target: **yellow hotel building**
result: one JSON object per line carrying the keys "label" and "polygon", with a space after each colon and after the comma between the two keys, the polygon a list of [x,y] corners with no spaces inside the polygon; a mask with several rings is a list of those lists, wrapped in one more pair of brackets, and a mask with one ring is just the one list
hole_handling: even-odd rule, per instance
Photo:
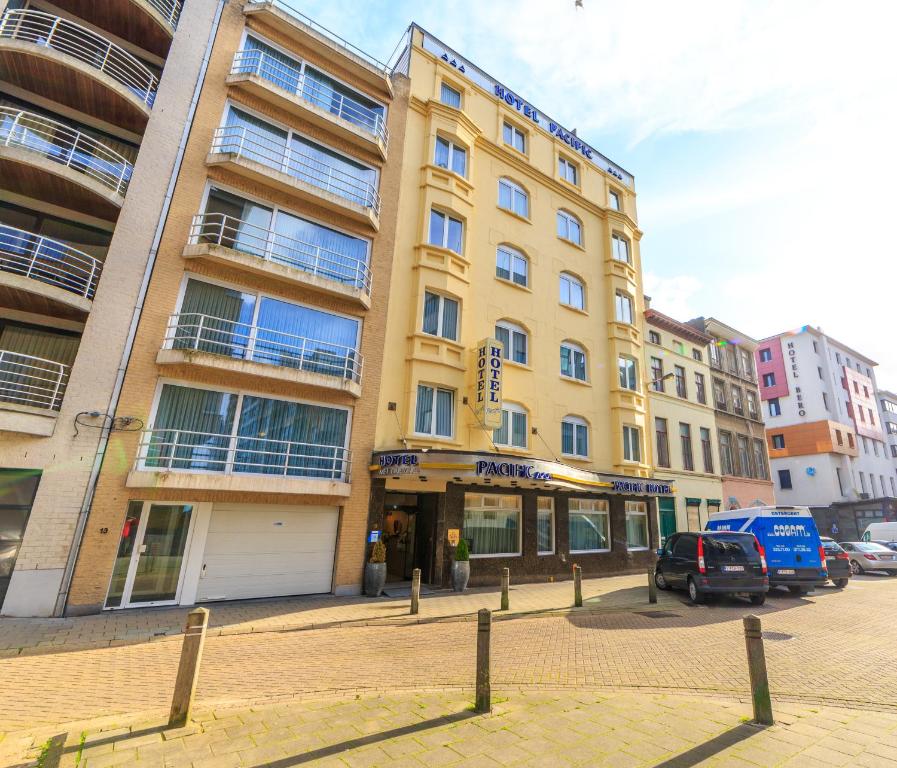
{"label": "yellow hotel building", "polygon": [[[471,548],[471,584],[490,583],[506,565],[517,582],[566,575],[575,562],[588,574],[622,572],[650,564],[657,539],[656,496],[670,494],[670,485],[652,482],[643,349],[643,294],[633,176],[420,27],[412,25],[397,68],[410,76],[410,91],[395,251],[373,459],[369,538],[385,537],[390,579],[403,580],[420,566],[425,583],[447,585],[456,541],[463,536]],[[483,408],[478,396],[495,397],[494,408]]]}

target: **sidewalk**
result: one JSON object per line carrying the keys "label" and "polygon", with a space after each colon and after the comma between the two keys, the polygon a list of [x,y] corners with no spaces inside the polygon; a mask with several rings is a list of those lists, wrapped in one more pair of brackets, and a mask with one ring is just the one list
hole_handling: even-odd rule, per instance
{"label": "sidewalk", "polygon": [[470,710],[471,696],[455,692],[356,698],[349,701],[322,701],[195,713],[194,723],[178,731],[166,731],[160,718],[127,723],[111,719],[63,733],[46,730],[30,740],[0,745],[0,761],[6,748],[7,765],[71,768],[100,768],[131,764],[177,768],[236,768],[265,765],[280,768],[306,764],[331,768],[413,768],[447,766],[518,766],[560,768],[567,766],[652,767],[660,768],[777,766],[783,768],[848,765],[860,768],[893,764],[897,757],[897,714],[774,703],[777,725],[764,729],[748,724],[750,705],[737,699],[628,693],[506,691],[493,696],[493,714],[477,715]]}
{"label": "sidewalk", "polygon": [[[422,596],[418,616],[409,616],[409,597],[387,598],[316,596],[205,604],[211,611],[209,636],[381,624],[405,624],[472,619],[480,608],[499,609],[500,589],[495,587],[473,589],[460,593],[438,591]],[[98,615],[59,619],[23,619],[3,618],[0,622],[0,658],[148,642],[181,634],[190,608],[173,608],[108,611]],[[648,609],[647,574],[582,580],[584,608],[573,609],[573,581],[516,585],[510,587],[510,610],[494,617],[517,617],[530,613]],[[679,605],[680,597],[659,591],[657,610],[664,605]]]}

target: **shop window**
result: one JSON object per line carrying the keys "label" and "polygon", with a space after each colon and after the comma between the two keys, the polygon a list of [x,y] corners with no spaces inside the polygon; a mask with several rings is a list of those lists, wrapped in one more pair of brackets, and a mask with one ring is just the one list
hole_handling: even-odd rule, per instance
{"label": "shop window", "polygon": [[628,550],[643,550],[649,547],[649,535],[647,513],[647,502],[625,501],[625,513],[627,544]]}
{"label": "shop window", "polygon": [[606,552],[610,550],[610,538],[609,505],[606,500],[594,499],[570,499],[568,521],[570,553]]}
{"label": "shop window", "polygon": [[555,549],[555,529],[554,498],[550,497],[537,497],[537,550],[539,555],[549,555],[554,553]]}
{"label": "shop window", "polygon": [[465,494],[464,501],[463,536],[469,542],[471,558],[517,556],[521,554],[521,541],[522,497],[518,495]]}

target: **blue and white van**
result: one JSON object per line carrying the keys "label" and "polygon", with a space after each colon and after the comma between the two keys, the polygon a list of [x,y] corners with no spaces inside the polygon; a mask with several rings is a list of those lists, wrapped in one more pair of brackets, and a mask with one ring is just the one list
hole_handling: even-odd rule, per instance
{"label": "blue and white van", "polygon": [[794,594],[804,594],[815,587],[824,585],[828,578],[825,556],[814,520],[808,507],[794,506],[764,506],[716,512],[711,514],[706,526],[708,531],[740,531],[753,533],[761,545],[767,564],[770,587],[787,586]]}

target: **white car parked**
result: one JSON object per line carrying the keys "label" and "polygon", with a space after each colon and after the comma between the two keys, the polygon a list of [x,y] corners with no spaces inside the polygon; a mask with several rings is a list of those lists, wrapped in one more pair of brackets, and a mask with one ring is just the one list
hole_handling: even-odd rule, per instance
{"label": "white car parked", "polygon": [[841,542],[840,546],[846,551],[850,560],[851,571],[856,576],[870,571],[879,572],[885,572],[891,575],[897,575],[897,553],[885,546],[874,543],[860,541],[862,542]]}

